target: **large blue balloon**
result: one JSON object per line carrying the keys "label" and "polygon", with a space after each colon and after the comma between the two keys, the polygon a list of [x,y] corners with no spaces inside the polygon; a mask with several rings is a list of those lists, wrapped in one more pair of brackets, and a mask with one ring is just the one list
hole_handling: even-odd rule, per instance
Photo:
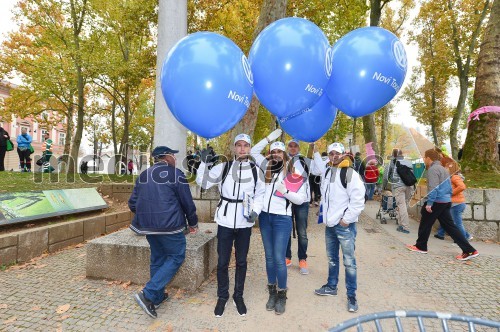
{"label": "large blue balloon", "polygon": [[259,100],[270,112],[279,117],[284,117],[288,116],[313,105],[323,93],[331,73],[330,49],[328,41],[322,30],[313,23],[305,19],[299,18],[285,18],[274,22],[263,30],[257,37],[249,52],[249,60],[254,78],[254,87],[255,93]]}
{"label": "large blue balloon", "polygon": [[371,113],[381,108],[393,99],[403,84],[406,75],[407,67],[406,53],[403,45],[395,35],[385,29],[377,27],[364,27],[353,31],[341,38],[333,47],[332,74],[326,92],[332,103],[343,112],[352,117],[360,117]]}
{"label": "large blue balloon", "polygon": [[326,94],[324,94],[314,106],[289,117],[280,119],[280,124],[284,131],[294,138],[306,142],[314,142],[321,138],[330,128],[334,122],[337,112],[337,108],[332,105]]}
{"label": "large blue balloon", "polygon": [[250,67],[245,56],[236,44],[229,39],[216,33],[206,32],[197,32],[182,39],[171,49],[164,62],[161,74],[161,84],[163,95],[168,106],[172,113],[178,121],[191,131],[205,138],[212,138],[220,135],[232,128],[245,114],[251,101],[253,90],[253,80]]}

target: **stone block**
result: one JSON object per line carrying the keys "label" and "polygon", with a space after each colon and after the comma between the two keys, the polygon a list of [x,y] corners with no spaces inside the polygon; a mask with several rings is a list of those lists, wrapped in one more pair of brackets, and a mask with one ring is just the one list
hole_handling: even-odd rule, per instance
{"label": "stone block", "polygon": [[115,195],[117,193],[128,193],[129,195],[132,193],[134,185],[132,184],[113,184],[113,195]]}
{"label": "stone block", "polygon": [[485,219],[484,206],[482,205],[474,204],[473,207],[473,219],[476,220],[483,220]]}
{"label": "stone block", "polygon": [[212,214],[211,216],[211,208],[210,201],[208,200],[194,200],[199,221],[202,222],[209,222],[214,219]]}
{"label": "stone block", "polygon": [[[136,235],[130,230],[124,230],[90,241],[86,248],[87,252],[86,273],[87,277],[126,281],[130,281],[136,284],[144,285],[149,279],[150,249],[146,237]],[[197,235],[187,237],[186,259],[169,286],[177,287],[191,291],[196,290],[215,268],[217,263],[217,251],[216,224],[199,224],[200,229]]]}
{"label": "stone block", "polygon": [[484,203],[484,190],[482,189],[468,189],[464,191],[464,195],[467,203]]}
{"label": "stone block", "polygon": [[214,186],[207,190],[203,190],[201,193],[201,198],[207,200],[219,200],[220,196],[218,188],[218,186]]}
{"label": "stone block", "polygon": [[105,234],[106,232],[106,220],[105,216],[100,216],[98,217],[90,218],[82,220],[83,224],[83,229],[84,241],[92,239],[100,236]]}
{"label": "stone block", "polygon": [[195,183],[189,185],[191,193],[193,199],[201,199],[201,187],[199,186]]}
{"label": "stone block", "polygon": [[106,225],[105,229],[105,233],[107,234],[112,233],[116,231],[129,226],[130,224],[130,220],[128,220],[123,222],[110,225]]}
{"label": "stone block", "polygon": [[497,222],[479,221],[464,221],[464,227],[469,233],[473,235],[474,239],[485,240],[500,241],[499,234],[499,226]]}
{"label": "stone block", "polygon": [[500,190],[498,189],[487,189],[489,190],[485,190],[486,200],[486,220],[491,220],[500,221]]}
{"label": "stone block", "polygon": [[99,187],[99,191],[102,195],[103,196],[112,196],[113,192],[113,185],[109,184],[101,184]]}
{"label": "stone block", "polygon": [[121,202],[128,202],[129,198],[130,200],[131,193],[113,193],[113,199],[117,200]]}
{"label": "stone block", "polygon": [[129,221],[130,223],[130,211],[125,211],[116,213],[106,215],[106,226],[107,226],[119,223],[124,223],[122,222]]}
{"label": "stone block", "polygon": [[3,265],[8,265],[14,263],[16,263],[17,259],[17,250],[18,250],[17,246],[10,246],[12,247],[8,247],[0,248],[0,266]]}
{"label": "stone block", "polygon": [[465,219],[472,219],[472,209],[471,204],[466,204],[465,210],[464,211],[462,215],[462,218]]}
{"label": "stone block", "polygon": [[10,247],[15,246],[17,247],[18,239],[17,235],[7,234],[5,235],[0,235],[0,249],[6,248]]}
{"label": "stone block", "polygon": [[66,222],[55,225],[48,226],[49,235],[48,233],[48,243],[49,245],[67,240],[81,236],[83,237],[83,223],[81,219],[76,221]]}
{"label": "stone block", "polygon": [[23,262],[28,261],[33,258],[41,255],[48,250],[48,234],[49,232],[47,228],[42,229],[26,230],[18,233],[18,256],[17,258],[18,262]]}
{"label": "stone block", "polygon": [[49,245],[48,249],[50,253],[52,253],[67,247],[81,243],[85,240],[84,239],[83,235],[80,236],[72,238],[59,242],[53,244],[49,244]]}

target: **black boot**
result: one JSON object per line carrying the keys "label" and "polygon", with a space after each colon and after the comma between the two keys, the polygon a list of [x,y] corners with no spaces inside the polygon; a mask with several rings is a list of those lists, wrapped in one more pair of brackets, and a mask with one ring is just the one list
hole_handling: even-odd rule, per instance
{"label": "black boot", "polygon": [[270,285],[268,285],[269,297],[268,301],[266,304],[266,310],[271,311],[275,309],[277,292],[276,285],[274,284]]}
{"label": "black boot", "polygon": [[277,298],[275,308],[275,313],[278,315],[280,315],[284,313],[285,312],[286,302],[287,297],[286,296],[287,290],[285,289],[283,290],[278,290],[277,293]]}

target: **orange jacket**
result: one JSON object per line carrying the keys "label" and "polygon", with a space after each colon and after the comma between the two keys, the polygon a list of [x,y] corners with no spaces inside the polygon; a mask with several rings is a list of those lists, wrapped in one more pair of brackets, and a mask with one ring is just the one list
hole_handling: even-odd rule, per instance
{"label": "orange jacket", "polygon": [[452,203],[465,203],[465,198],[463,192],[466,188],[466,186],[461,175],[457,174],[453,174],[451,178],[452,190],[452,198],[451,196]]}

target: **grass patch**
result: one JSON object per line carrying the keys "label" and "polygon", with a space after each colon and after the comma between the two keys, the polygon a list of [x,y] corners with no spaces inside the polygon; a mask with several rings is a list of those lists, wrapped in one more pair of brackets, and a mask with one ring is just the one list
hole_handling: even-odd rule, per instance
{"label": "grass patch", "polygon": [[500,173],[493,171],[469,171],[464,173],[465,179],[465,183],[468,188],[489,189],[496,189],[500,188]]}
{"label": "grass patch", "polygon": [[0,193],[11,192],[36,191],[45,190],[82,188],[97,187],[103,183],[134,183],[136,175],[92,174],[85,175],[79,174],[70,175],[62,173],[61,174],[37,173],[1,172],[0,172]]}

